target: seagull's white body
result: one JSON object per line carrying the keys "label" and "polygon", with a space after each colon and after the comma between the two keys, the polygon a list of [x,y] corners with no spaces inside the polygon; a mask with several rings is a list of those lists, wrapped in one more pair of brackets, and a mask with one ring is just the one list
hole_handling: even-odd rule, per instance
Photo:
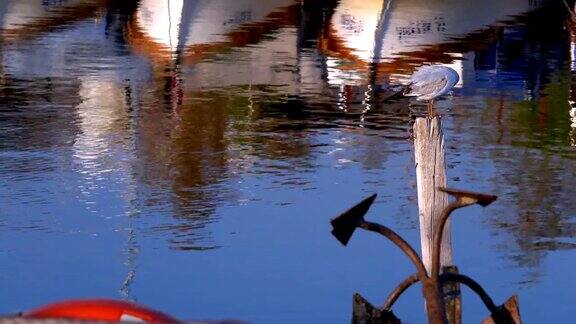
{"label": "seagull's white body", "polygon": [[432,100],[449,92],[456,84],[459,80],[459,74],[452,68],[440,65],[433,65],[431,66],[424,66],[420,68],[411,76],[408,88],[404,95],[409,96],[416,96],[416,99],[422,101],[427,101]]}
{"label": "seagull's white body", "polygon": [[454,87],[459,80],[459,74],[452,68],[440,65],[433,65],[431,66],[424,66],[420,68],[412,75],[404,93],[405,96],[416,96],[416,99],[422,101],[428,101],[428,112],[430,117],[434,116],[433,105],[434,99],[447,93]]}

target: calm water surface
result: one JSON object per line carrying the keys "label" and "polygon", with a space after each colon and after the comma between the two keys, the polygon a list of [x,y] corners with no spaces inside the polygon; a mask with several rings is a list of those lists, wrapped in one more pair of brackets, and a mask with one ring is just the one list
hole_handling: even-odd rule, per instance
{"label": "calm water surface", "polygon": [[[426,108],[406,99],[388,100],[391,87],[403,83],[419,64],[440,63],[456,68],[462,78],[453,94],[437,102],[445,127],[449,186],[498,194],[499,200],[488,208],[473,207],[459,213],[453,224],[454,257],[461,271],[479,280],[499,303],[517,292],[526,323],[563,322],[573,319],[576,283],[573,279],[576,242],[576,87],[573,34],[576,30],[562,1],[374,1],[369,0],[313,1],[208,1],[0,0],[0,314],[26,310],[58,299],[95,296],[137,301],[183,318],[237,318],[256,323],[343,323],[349,321],[352,293],[359,292],[378,305],[395,284],[414,271],[402,254],[381,238],[360,232],[345,249],[330,234],[329,219],[371,193],[380,195],[367,218],[390,225],[416,245],[419,239],[413,154],[410,137],[411,121]],[[424,310],[418,288],[401,298],[395,312],[411,324],[424,321]],[[477,322],[488,314],[474,295],[464,292],[464,321]]]}

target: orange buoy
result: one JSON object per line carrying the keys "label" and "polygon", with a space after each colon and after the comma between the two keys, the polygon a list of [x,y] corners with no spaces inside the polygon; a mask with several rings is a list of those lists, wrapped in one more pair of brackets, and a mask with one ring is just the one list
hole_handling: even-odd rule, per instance
{"label": "orange buoy", "polygon": [[134,321],[155,322],[170,323],[179,322],[178,320],[164,313],[141,306],[133,303],[122,301],[103,299],[81,299],[79,300],[72,300],[60,302],[37,308],[29,312],[24,312],[23,317],[28,318],[42,319],[51,318],[59,318],[85,320],[120,321]]}

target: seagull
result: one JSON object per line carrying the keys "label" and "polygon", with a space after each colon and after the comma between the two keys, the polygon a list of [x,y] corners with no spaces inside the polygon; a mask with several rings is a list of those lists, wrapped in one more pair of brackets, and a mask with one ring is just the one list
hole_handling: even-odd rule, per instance
{"label": "seagull", "polygon": [[434,99],[447,93],[451,90],[459,80],[459,75],[454,69],[441,65],[422,66],[411,76],[409,84],[405,86],[403,96],[413,96],[417,97],[416,100],[423,101],[428,101],[428,113],[430,117],[434,117],[433,105]]}

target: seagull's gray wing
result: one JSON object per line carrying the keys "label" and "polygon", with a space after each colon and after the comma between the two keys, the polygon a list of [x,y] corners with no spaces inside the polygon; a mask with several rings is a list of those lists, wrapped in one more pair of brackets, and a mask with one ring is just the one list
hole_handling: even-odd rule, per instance
{"label": "seagull's gray wing", "polygon": [[404,93],[405,96],[416,96],[418,100],[429,100],[434,98],[437,93],[443,89],[446,85],[448,81],[446,77],[438,78],[428,77],[424,77],[416,80],[408,85],[406,90]]}

